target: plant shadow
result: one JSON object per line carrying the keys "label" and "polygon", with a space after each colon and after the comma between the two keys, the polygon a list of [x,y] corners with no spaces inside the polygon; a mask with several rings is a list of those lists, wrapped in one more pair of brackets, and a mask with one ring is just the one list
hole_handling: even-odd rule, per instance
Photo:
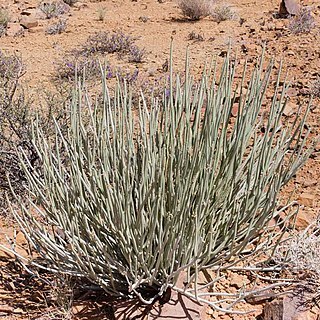
{"label": "plant shadow", "polygon": [[[1,295],[0,304],[7,307],[6,315],[8,316],[14,313],[19,316],[26,316],[30,319],[35,320],[48,320],[61,319],[61,315],[71,314],[71,319],[80,320],[100,320],[104,319],[111,320],[158,320],[201,319],[200,315],[204,307],[179,294],[173,292],[170,300],[164,304],[158,301],[151,305],[146,305],[142,303],[137,299],[130,299],[110,297],[102,290],[86,290],[87,283],[77,281],[73,283],[71,290],[67,282],[65,287],[53,287],[55,276],[51,273],[44,271],[37,275],[33,275],[27,272],[12,258],[1,257],[0,262],[0,287]],[[69,289],[65,290],[67,286]]]}

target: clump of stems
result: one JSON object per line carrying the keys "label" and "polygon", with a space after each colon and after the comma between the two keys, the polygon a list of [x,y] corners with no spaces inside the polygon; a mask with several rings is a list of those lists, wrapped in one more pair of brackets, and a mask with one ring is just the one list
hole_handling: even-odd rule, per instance
{"label": "clump of stems", "polygon": [[[174,77],[172,70],[161,99],[146,100],[142,93],[138,103],[134,102],[130,86],[118,84],[112,97],[106,85],[106,76],[102,74],[102,102],[93,105],[87,93],[79,86],[74,95],[70,117],[70,126],[67,134],[63,134],[57,121],[55,141],[46,139],[39,124],[34,127],[34,144],[42,163],[42,171],[32,170],[32,165],[25,156],[21,157],[22,167],[27,177],[30,196],[30,206],[22,206],[22,213],[13,213],[25,235],[42,259],[30,263],[55,272],[85,277],[113,296],[137,297],[149,305],[172,289],[200,302],[206,302],[219,311],[221,299],[231,303],[224,311],[231,311],[235,303],[253,292],[241,290],[233,295],[219,292],[201,293],[207,286],[197,286],[199,273],[208,270],[231,270],[241,261],[241,271],[254,262],[252,257],[262,251],[266,257],[275,246],[288,221],[280,217],[289,204],[279,209],[278,193],[310,155],[305,146],[308,133],[304,128],[306,114],[300,119],[299,111],[293,124],[284,126],[281,121],[285,100],[286,85],[280,88],[280,73],[276,81],[274,95],[266,115],[262,108],[273,67],[271,63],[266,72],[262,72],[263,57],[258,62],[249,82],[245,82],[247,69],[244,67],[239,97],[235,85],[236,63],[228,55],[220,71],[215,65],[204,73],[200,82],[195,85],[189,72],[188,61],[183,79],[178,75]],[[177,279],[186,273],[185,288],[177,287]],[[238,114],[233,119],[232,110],[237,103]]]}

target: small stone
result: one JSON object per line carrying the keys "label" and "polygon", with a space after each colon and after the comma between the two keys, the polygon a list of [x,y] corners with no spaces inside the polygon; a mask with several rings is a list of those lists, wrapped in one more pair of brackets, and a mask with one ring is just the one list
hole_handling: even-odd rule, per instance
{"label": "small stone", "polygon": [[266,290],[251,296],[249,296],[246,298],[245,299],[246,302],[251,304],[252,305],[256,305],[261,304],[275,297],[275,293],[270,290]]}
{"label": "small stone", "polygon": [[21,15],[30,16],[35,14],[36,9],[34,8],[30,8],[26,9],[21,12]]}
{"label": "small stone", "polygon": [[35,27],[28,30],[29,33],[42,33],[44,32],[44,28],[41,26],[37,26],[39,27]]}
{"label": "small stone", "polygon": [[88,4],[80,2],[75,2],[77,3],[74,3],[72,7],[75,9],[79,10],[84,8],[88,7]]}
{"label": "small stone", "polygon": [[316,185],[318,181],[315,179],[306,179],[304,176],[300,175],[295,178],[295,182],[305,187],[309,187],[314,186]]}
{"label": "small stone", "polygon": [[313,219],[312,218],[309,214],[302,211],[300,211],[297,216],[295,226],[297,230],[303,230],[309,226],[312,222]]}
{"label": "small stone", "polygon": [[20,22],[21,26],[22,26],[26,29],[29,29],[34,28],[38,26],[38,20],[37,20],[34,18],[27,16],[26,16],[22,18]]}
{"label": "small stone", "polygon": [[25,313],[23,309],[21,308],[15,308],[13,311],[14,314],[21,314]]}
{"label": "small stone", "polygon": [[262,31],[270,31],[275,30],[275,24],[273,23],[268,23],[263,26],[261,28]]}
{"label": "small stone", "polygon": [[316,197],[314,196],[316,195],[312,194],[305,192],[306,193],[302,193],[299,198],[299,201],[302,205],[311,207],[314,206],[314,202]]}
{"label": "small stone", "polygon": [[306,298],[305,293],[300,293],[294,292],[293,295],[286,296],[281,299],[276,299],[268,303],[264,307],[262,316],[264,320],[314,320],[318,319],[317,314],[315,314],[306,308],[306,303],[308,299]]}
{"label": "small stone", "polygon": [[19,23],[20,19],[21,16],[15,12],[14,12],[10,14],[10,23]]}
{"label": "small stone", "polygon": [[292,97],[296,97],[299,93],[297,89],[293,88],[289,88],[286,93],[287,96]]}
{"label": "small stone", "polygon": [[318,180],[311,179],[309,180],[305,180],[303,184],[304,184],[305,187],[309,187],[314,186],[318,183]]}
{"label": "small stone", "polygon": [[241,88],[240,86],[239,88],[237,88],[236,92],[239,96],[241,93],[243,98],[246,96],[248,89],[244,87]]}
{"label": "small stone", "polygon": [[207,312],[207,314],[212,315],[213,315],[214,312],[212,308],[209,308]]}
{"label": "small stone", "polygon": [[277,31],[283,31],[284,27],[285,27],[285,23],[281,20],[276,20],[274,24],[275,24],[274,30]]}
{"label": "small stone", "polygon": [[147,69],[146,72],[149,77],[151,77],[155,76],[157,70],[155,69],[157,68],[153,68],[151,67]]}
{"label": "small stone", "polygon": [[247,44],[246,47],[248,52],[251,53],[255,53],[256,51],[256,45],[254,44]]}
{"label": "small stone", "polygon": [[294,112],[294,104],[291,102],[287,102],[285,106],[283,111],[283,115],[287,116],[291,116]]}
{"label": "small stone", "polygon": [[250,24],[249,27],[249,33],[254,33],[260,30],[260,25],[256,23],[252,23],[254,24]]}
{"label": "small stone", "polygon": [[13,23],[9,22],[7,27],[6,34],[6,35],[11,37],[18,36],[22,34],[23,34],[24,30],[22,26],[18,23]]}

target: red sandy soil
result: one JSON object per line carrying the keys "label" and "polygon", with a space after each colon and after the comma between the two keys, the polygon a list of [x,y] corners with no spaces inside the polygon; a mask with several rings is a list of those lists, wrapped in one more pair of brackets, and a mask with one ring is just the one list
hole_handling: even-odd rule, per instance
{"label": "red sandy soil", "polygon": [[[52,88],[52,76],[54,72],[54,63],[65,56],[67,52],[82,44],[91,35],[98,31],[113,31],[119,29],[137,38],[137,44],[146,49],[146,57],[143,63],[135,65],[149,76],[161,75],[161,67],[168,57],[171,38],[174,44],[173,56],[175,68],[179,71],[183,69],[186,48],[188,45],[193,70],[197,73],[212,56],[218,56],[218,61],[222,60],[221,56],[230,47],[237,54],[241,64],[247,59],[252,62],[262,52],[262,45],[266,42],[266,58],[276,57],[278,67],[281,58],[284,62],[284,69],[291,84],[288,118],[296,112],[299,104],[308,102],[312,83],[320,73],[320,1],[301,1],[302,5],[311,6],[317,26],[309,33],[300,35],[291,34],[288,29],[289,19],[275,19],[274,15],[279,7],[279,0],[260,1],[256,0],[233,0],[227,1],[237,13],[238,19],[218,23],[209,17],[196,22],[188,21],[182,17],[176,1],[167,0],[162,3],[155,0],[122,0],[90,1],[78,2],[66,17],[68,26],[66,32],[58,35],[45,35],[45,29],[53,21],[38,19],[38,26],[25,31],[21,37],[4,36],[0,38],[0,49],[10,53],[19,53],[26,64],[26,73],[22,79],[33,92],[45,88]],[[21,276],[22,272],[6,254],[0,252],[0,318],[9,319],[59,319],[64,318],[49,306],[45,306],[44,297],[49,288],[37,281]],[[320,149],[316,149],[312,156],[281,195],[285,198],[293,192],[292,197],[301,204],[297,227],[301,229],[307,226],[319,214],[320,202]],[[0,0],[0,5],[8,10],[13,23],[18,23],[24,10],[37,8],[39,0]],[[81,319],[107,319],[100,302],[86,303],[87,312]],[[315,98],[312,103],[312,109],[308,122],[313,128],[312,135],[319,134],[320,98]],[[235,316],[231,317],[207,310],[206,319],[256,319],[261,312],[262,306],[253,306],[259,311],[247,316]],[[10,223],[3,217],[0,226],[0,242],[5,243],[4,234],[11,233]],[[192,32],[202,34],[204,41],[190,41],[187,36]],[[98,8],[105,8],[105,21],[98,21]],[[129,66],[126,62],[121,61],[112,56],[105,58],[124,66]],[[84,309],[79,302],[74,311]],[[33,311],[26,311],[26,305],[34,307]],[[146,22],[141,21],[140,17],[148,17]],[[240,17],[243,23],[238,22]]]}

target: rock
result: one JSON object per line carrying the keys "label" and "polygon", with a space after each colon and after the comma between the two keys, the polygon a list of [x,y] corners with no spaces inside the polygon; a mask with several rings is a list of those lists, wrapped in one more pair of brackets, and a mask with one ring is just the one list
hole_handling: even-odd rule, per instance
{"label": "rock", "polygon": [[282,320],[283,318],[283,301],[279,299],[275,300],[274,300],[266,304],[263,310],[263,317],[261,317],[265,320]]}
{"label": "rock", "polygon": [[13,23],[19,23],[20,19],[20,14],[18,14],[15,12],[11,13],[10,14],[10,22]]}
{"label": "rock", "polygon": [[35,10],[37,9],[33,8],[29,8],[27,9],[26,9],[21,12],[21,15],[30,16],[35,14]]}
{"label": "rock", "polygon": [[36,26],[38,27],[34,27],[28,30],[29,33],[42,33],[44,32],[44,28],[41,26]]}
{"label": "rock", "polygon": [[252,44],[247,44],[246,43],[245,48],[246,49],[242,48],[244,52],[249,52],[251,54],[255,54],[256,52],[257,47],[256,46],[254,43],[250,43]]}
{"label": "rock", "polygon": [[260,25],[256,23],[252,24],[249,26],[249,33],[255,33],[261,29]]}
{"label": "rock", "polygon": [[283,31],[284,27],[285,29],[285,25],[284,21],[281,20],[277,20],[276,19],[275,24],[274,30],[277,31]]}
{"label": "rock", "polygon": [[297,295],[293,296],[289,296],[284,298],[283,301],[283,308],[284,312],[283,316],[283,320],[305,319],[306,318],[300,317],[305,310],[302,306],[304,301],[300,301],[303,299]]}
{"label": "rock", "polygon": [[291,50],[286,52],[288,56],[295,56],[296,55],[294,51]]}
{"label": "rock", "polygon": [[[206,319],[207,307],[206,305],[202,305],[191,300],[180,294],[176,294],[175,292],[172,292],[172,296],[168,302],[164,304],[157,302],[151,308],[147,306],[139,308],[131,302],[125,302],[118,306],[113,306],[113,312],[112,317],[107,319],[142,319],[157,320],[180,319],[190,319],[194,320],[201,319]],[[127,317],[123,317],[125,314]]]}
{"label": "rock", "polygon": [[0,305],[0,314],[9,314],[13,312],[14,308],[8,305]]}
{"label": "rock", "polygon": [[315,195],[305,192],[301,194],[299,198],[299,201],[302,205],[311,207],[314,206],[314,202],[316,198]]}
{"label": "rock", "polygon": [[313,219],[309,213],[307,212],[300,211],[297,216],[296,218],[296,222],[295,226],[297,229],[298,230],[303,230],[309,226],[312,223]]}
{"label": "rock", "polygon": [[20,22],[21,26],[22,26],[26,29],[29,29],[34,28],[38,26],[38,20],[34,18],[28,16],[24,16],[21,20]]}
{"label": "rock", "polygon": [[77,2],[73,4],[72,7],[77,10],[78,10],[88,7],[88,4],[80,2]]}
{"label": "rock", "polygon": [[305,180],[304,183],[303,183],[305,187],[309,187],[317,185],[318,181],[314,179],[308,179],[310,180]]}
{"label": "rock", "polygon": [[291,102],[287,102],[283,110],[283,115],[288,116],[292,115],[294,113],[294,109],[295,105]]}
{"label": "rock", "polygon": [[33,8],[30,8],[23,10],[21,13],[22,16],[26,16],[35,18],[36,19],[45,19],[46,17],[45,13],[40,10],[41,9]]}
{"label": "rock", "polygon": [[[152,305],[142,305],[133,300],[124,301],[118,304],[113,302],[110,312],[111,316],[107,319],[139,319],[158,320],[181,319],[190,319],[194,320],[207,319],[206,315],[208,311],[208,306],[196,302],[173,290],[169,289],[164,293],[164,296]],[[184,288],[183,284],[186,279],[186,273],[184,273],[179,276],[177,287]],[[199,281],[205,281],[203,278]]]}
{"label": "rock", "polygon": [[304,187],[308,187],[315,186],[317,184],[318,180],[314,179],[309,179],[304,176],[300,175],[296,177],[295,182],[302,185]]}
{"label": "rock", "polygon": [[305,308],[304,300],[303,302],[304,297],[297,295],[293,295],[291,296],[287,296],[281,299],[277,299],[270,302],[266,304],[263,311],[263,315],[262,319],[265,320],[305,320],[310,319],[311,312]]}
{"label": "rock", "polygon": [[18,36],[23,34],[24,30],[24,29],[19,23],[15,23],[9,22],[7,27],[6,34],[8,36],[13,37]]}
{"label": "rock", "polygon": [[295,15],[299,12],[300,8],[299,4],[294,0],[282,0],[280,6],[279,11],[279,15],[282,16]]}
{"label": "rock", "polygon": [[299,91],[297,89],[293,88],[289,88],[286,93],[287,96],[292,97],[296,97],[299,93]]}
{"label": "rock", "polygon": [[24,314],[25,313],[23,309],[21,308],[15,308],[13,311],[14,314]]}

